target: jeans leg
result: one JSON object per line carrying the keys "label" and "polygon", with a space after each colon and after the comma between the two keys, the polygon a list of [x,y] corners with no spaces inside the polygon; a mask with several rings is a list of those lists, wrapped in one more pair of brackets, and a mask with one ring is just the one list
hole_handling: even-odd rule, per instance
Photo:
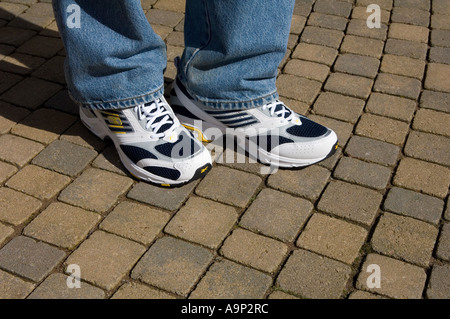
{"label": "jeans leg", "polygon": [[295,0],[285,0],[281,1],[271,0],[187,0],[185,20],[185,50],[178,66],[178,77],[193,97],[211,107],[234,109],[248,108],[262,105],[278,98],[276,86],[277,69],[286,52],[291,22]]}
{"label": "jeans leg", "polygon": [[80,105],[95,109],[108,109],[129,107],[153,101],[162,95],[164,84],[163,73],[166,67],[166,50],[164,42],[153,30],[146,19],[139,0],[53,0],[53,6],[58,27],[66,49],[65,71],[67,83],[71,97]]}

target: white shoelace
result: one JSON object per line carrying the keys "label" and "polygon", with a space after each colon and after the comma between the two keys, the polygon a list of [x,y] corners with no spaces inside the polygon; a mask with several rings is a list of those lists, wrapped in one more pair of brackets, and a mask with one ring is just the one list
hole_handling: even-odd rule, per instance
{"label": "white shoelace", "polygon": [[273,116],[275,115],[282,118],[280,119],[283,121],[289,121],[293,119],[297,118],[291,110],[282,102],[278,100],[273,101],[273,102],[266,104],[261,108],[270,110],[270,115]]}
{"label": "white shoelace", "polygon": [[[146,129],[150,129],[152,132],[151,138],[160,138],[165,136],[165,134],[170,133],[177,127],[176,121],[172,118],[173,114],[169,111],[166,103],[160,99],[153,102],[138,106],[134,107],[134,110],[137,114],[139,120],[146,119]],[[171,126],[166,128],[160,133],[160,129],[166,124]]]}

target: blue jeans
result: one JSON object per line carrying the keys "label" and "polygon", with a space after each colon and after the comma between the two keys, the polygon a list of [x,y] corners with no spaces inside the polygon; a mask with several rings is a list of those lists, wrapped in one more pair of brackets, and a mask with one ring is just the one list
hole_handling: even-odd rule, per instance
{"label": "blue jeans", "polygon": [[[239,109],[256,107],[272,101],[278,98],[276,87],[277,67],[285,55],[295,0],[187,0],[185,18],[185,50],[177,66],[179,79],[194,98],[211,107],[229,109]],[[153,31],[144,14],[139,0],[53,0],[56,21],[67,52],[65,67],[66,80],[71,97],[80,105],[94,109],[104,109],[125,108],[153,101],[162,96],[164,87],[164,71],[166,67],[166,48],[163,40]],[[74,7],[79,8],[79,21],[76,14]]]}

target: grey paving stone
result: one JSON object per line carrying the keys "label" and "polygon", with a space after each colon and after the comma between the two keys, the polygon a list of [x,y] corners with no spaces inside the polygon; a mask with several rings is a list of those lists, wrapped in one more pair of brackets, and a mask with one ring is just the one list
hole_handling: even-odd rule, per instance
{"label": "grey paving stone", "polygon": [[321,82],[316,81],[288,74],[282,74],[277,78],[277,83],[279,94],[286,97],[304,102],[308,104],[312,103],[319,93],[321,88]]}
{"label": "grey paving stone", "polygon": [[[374,10],[369,10],[371,11],[367,12],[367,6],[357,6],[353,8],[351,18],[353,19],[357,19],[366,21],[370,17]],[[388,24],[390,20],[390,16],[391,12],[388,10],[383,9],[380,7],[381,11],[380,18],[381,23],[386,25]],[[376,4],[375,2],[372,4]]]}
{"label": "grey paving stone", "polygon": [[372,93],[367,103],[366,107],[366,111],[375,114],[407,122],[409,122],[412,120],[414,113],[416,109],[416,102],[412,100],[400,97],[379,93]]}
{"label": "grey paving stone", "polygon": [[331,181],[325,190],[318,204],[317,208],[322,211],[361,223],[365,225],[370,226],[373,222],[382,199],[382,195],[376,191],[359,186],[339,181]]}
{"label": "grey paving stone", "polygon": [[314,11],[317,12],[323,13],[340,16],[347,17],[349,17],[352,9],[352,7],[351,3],[329,0],[319,0],[315,2],[314,7]]}
{"label": "grey paving stone", "polygon": [[2,300],[7,299],[22,299],[26,297],[34,288],[34,284],[29,282],[25,281],[18,277],[1,270],[0,271],[0,282],[2,283],[0,286],[0,297]]}
{"label": "grey paving stone", "polygon": [[67,90],[62,90],[45,102],[45,107],[51,108],[68,113],[75,115],[79,115],[79,109],[78,107],[70,98]]}
{"label": "grey paving stone", "polygon": [[344,17],[343,17],[327,14],[317,12],[313,12],[309,17],[307,23],[308,25],[331,29],[335,29],[337,30],[344,31],[347,25],[348,20]]}
{"label": "grey paving stone", "polygon": [[387,298],[374,294],[359,290],[355,290],[357,291],[354,291],[349,295],[348,299],[361,299],[359,300],[366,299],[387,299]]}
{"label": "grey paving stone", "polygon": [[305,17],[298,15],[293,14],[295,15],[292,16],[291,24],[290,33],[298,35],[302,32],[307,19]]}
{"label": "grey paving stone", "polygon": [[439,13],[443,14],[450,15],[450,7],[449,3],[445,0],[433,0],[432,3],[432,12],[435,13]]}
{"label": "grey paving stone", "polygon": [[58,249],[41,242],[38,242],[30,238],[22,236],[14,238],[0,250],[0,267],[11,272],[29,279],[35,282],[40,281],[58,265],[66,255],[64,251]]}
{"label": "grey paving stone", "polygon": [[388,184],[391,174],[391,170],[387,167],[371,163],[366,163],[366,162],[348,157],[342,157],[333,174],[334,177],[341,179],[345,181],[358,184],[379,190],[383,190]]}
{"label": "grey paving stone", "polygon": [[276,189],[309,199],[313,201],[317,199],[322,191],[328,180],[331,173],[325,168],[313,165],[300,170],[280,170],[276,173],[270,176],[267,182],[268,186]]}
{"label": "grey paving stone", "polygon": [[46,80],[59,83],[65,85],[66,83],[64,71],[64,57],[59,56],[55,56],[42,65],[33,72],[32,75],[33,76]]}
{"label": "grey paving stone", "polygon": [[292,59],[301,59],[325,64],[331,66],[339,52],[336,49],[319,45],[304,43],[299,43],[292,54]]}
{"label": "grey paving stone", "polygon": [[[369,254],[366,259],[362,267],[355,286],[359,289],[398,299],[421,299],[423,290],[425,286],[426,276],[424,269],[392,258],[376,254]],[[369,265],[376,265],[380,266],[381,278],[380,288],[369,288],[367,284],[370,275],[374,273],[372,270],[367,271]]]}
{"label": "grey paving stone", "polygon": [[373,78],[377,75],[380,62],[378,59],[371,57],[364,56],[352,54],[341,54],[338,58],[334,66],[334,71],[339,72],[347,73],[366,77]]}
{"label": "grey paving stone", "polygon": [[450,47],[450,31],[448,30],[443,30],[435,29],[431,31],[430,40],[432,46],[446,47]]}
{"label": "grey paving stone", "polygon": [[450,166],[450,155],[448,152],[450,145],[450,138],[442,136],[415,131],[411,131],[408,138],[404,151],[407,156],[409,156],[427,161],[430,161],[439,164]]}
{"label": "grey paving stone", "polygon": [[376,163],[384,165],[393,166],[397,162],[400,151],[399,147],[392,144],[376,140],[369,138],[358,136],[353,136],[345,149],[345,153],[350,156]]}
{"label": "grey paving stone", "polygon": [[186,297],[195,284],[206,269],[211,261],[213,257],[212,253],[206,249],[171,237],[165,236],[156,242],[141,259],[132,272],[132,278],[140,280],[144,282],[163,289]]}
{"label": "grey paving stone", "polygon": [[371,245],[374,250],[382,254],[406,261],[424,267],[428,267],[433,249],[438,235],[438,231],[436,227],[429,224],[412,218],[389,213],[384,213],[381,217],[372,236]]}
{"label": "grey paving stone", "polygon": [[0,93],[2,93],[6,91],[13,86],[22,80],[23,80],[23,77],[22,76],[10,73],[8,73],[0,71]]}
{"label": "grey paving stone", "polygon": [[86,148],[61,140],[56,140],[47,147],[37,156],[33,159],[32,163],[40,166],[66,175],[73,176],[77,175],[94,159],[97,154],[96,151]]}
{"label": "grey paving stone", "polygon": [[332,73],[328,78],[325,84],[324,88],[326,91],[330,91],[363,99],[367,99],[370,94],[373,83],[373,81],[367,78],[343,73]]}
{"label": "grey paving stone", "polygon": [[306,26],[301,36],[301,41],[307,43],[325,46],[334,48],[338,49],[345,34],[341,31],[310,26]]}
{"label": "grey paving stone", "polygon": [[450,223],[445,223],[442,228],[441,231],[439,238],[438,245],[436,252],[436,256],[440,259],[448,261],[450,261]]}
{"label": "grey paving stone", "polygon": [[45,62],[45,59],[26,54],[18,53],[13,53],[0,61],[0,68],[2,71],[14,73],[24,75],[28,75],[36,69]]}
{"label": "grey paving stone", "polygon": [[427,90],[424,90],[421,96],[420,102],[420,106],[426,108],[438,110],[450,113],[450,93],[438,92],[431,91]]}
{"label": "grey paving stone", "polygon": [[[79,120],[61,135],[60,139],[75,144],[88,148],[93,149],[99,152],[108,144],[99,138],[94,134]],[[110,145],[114,145],[111,142]]]}
{"label": "grey paving stone", "polygon": [[375,4],[379,5],[382,9],[389,10],[391,10],[393,6],[393,0],[357,0],[356,3],[357,6],[362,6],[366,7],[371,4]]}
{"label": "grey paving stone", "polygon": [[308,16],[310,13],[312,9],[312,6],[314,2],[314,0],[297,0],[299,1],[295,1],[294,10],[294,14],[299,15]]}
{"label": "grey paving stone", "polygon": [[390,54],[409,57],[412,58],[424,60],[426,59],[427,53],[428,48],[426,43],[396,39],[389,38],[386,42],[385,53]]}
{"label": "grey paving stone", "polygon": [[439,223],[444,204],[443,200],[434,197],[398,187],[392,187],[389,191],[386,199],[382,208],[385,210],[412,217],[437,225]]}
{"label": "grey paving stone", "polygon": [[432,270],[429,282],[428,283],[426,294],[429,299],[450,299],[450,266],[446,265],[435,265]]}
{"label": "grey paving stone", "polygon": [[349,279],[351,270],[350,266],[346,265],[342,263],[316,254],[305,250],[295,250],[286,263],[276,281],[276,285],[282,289],[307,298],[328,299],[336,299],[341,297]]}
{"label": "grey paving stone", "polygon": [[416,79],[406,77],[392,74],[381,73],[378,76],[374,86],[374,91],[384,93],[401,96],[413,99],[417,99],[420,93],[422,85],[420,81]]}
{"label": "grey paving stone", "polygon": [[72,280],[67,276],[60,273],[55,273],[57,274],[52,274],[43,281],[26,299],[104,299],[105,295],[104,291],[85,282],[80,282],[80,288],[70,288],[67,284],[67,280]]}
{"label": "grey paving stone", "polygon": [[379,28],[373,28],[371,29],[367,27],[367,22],[363,20],[351,19],[347,27],[346,34],[355,35],[362,37],[365,37],[384,41],[386,40],[388,27],[382,23]]}
{"label": "grey paving stone", "polygon": [[395,0],[394,3],[395,7],[412,8],[417,8],[423,10],[429,11],[431,5],[429,0]]}
{"label": "grey paving stone", "polygon": [[445,64],[450,64],[450,48],[432,47],[430,50],[429,58],[430,62],[440,63]]}
{"label": "grey paving stone", "polygon": [[170,11],[166,10],[152,9],[147,12],[146,16],[149,21],[152,25],[155,24],[166,26],[173,28],[174,27],[180,22],[183,17],[183,14],[179,12]]}
{"label": "grey paving stone", "polygon": [[314,110],[316,114],[323,115],[345,121],[355,123],[359,117],[364,107],[364,102],[363,100],[346,96],[329,92],[321,93],[319,97],[314,104]]}
{"label": "grey paving stone", "polygon": [[245,207],[261,183],[261,178],[255,175],[221,166],[214,168],[202,181],[194,192],[198,195],[227,204],[239,207]]}
{"label": "grey paving stone", "polygon": [[97,169],[87,169],[66,188],[61,192],[58,198],[59,200],[88,210],[92,210],[101,213],[107,211],[116,201],[118,197],[122,194],[132,185],[132,181],[130,178]]}
{"label": "grey paving stone", "polygon": [[428,27],[429,24],[430,14],[429,12],[424,10],[412,7],[400,7],[394,6],[391,16],[391,21],[397,23],[402,23]]}
{"label": "grey paving stone", "polygon": [[431,17],[431,22],[430,27],[433,29],[439,29],[450,30],[450,23],[448,17],[448,15],[440,14],[433,14]]}
{"label": "grey paving stone", "polygon": [[143,182],[139,182],[128,192],[127,197],[133,199],[155,206],[171,211],[174,211],[181,207],[184,202],[189,196],[197,184],[199,182],[193,182],[183,186],[175,188],[165,188],[156,186]]}
{"label": "grey paving stone", "polygon": [[215,261],[206,274],[199,282],[189,298],[194,299],[259,299],[263,297],[272,283],[272,278],[264,273],[258,271],[235,263],[224,259],[220,259]]}
{"label": "grey paving stone", "polygon": [[61,40],[57,38],[47,37],[41,36],[39,35],[32,38],[19,47],[16,52],[28,54],[45,58],[50,58],[54,56],[59,51],[63,48],[63,44]]}
{"label": "grey paving stone", "polygon": [[129,282],[122,285],[114,294],[110,299],[176,299],[172,295],[157,289],[151,287],[147,285],[133,282]]}
{"label": "grey paving stone", "polygon": [[35,109],[40,106],[57,92],[63,87],[57,84],[32,77],[29,77],[24,80],[13,87],[2,95],[2,99],[7,102],[8,102],[31,109]]}
{"label": "grey paving stone", "polygon": [[312,212],[313,206],[309,201],[299,198],[275,190],[264,188],[258,195],[256,199],[245,212],[240,221],[240,226],[284,241],[292,242],[296,237],[299,232]]}

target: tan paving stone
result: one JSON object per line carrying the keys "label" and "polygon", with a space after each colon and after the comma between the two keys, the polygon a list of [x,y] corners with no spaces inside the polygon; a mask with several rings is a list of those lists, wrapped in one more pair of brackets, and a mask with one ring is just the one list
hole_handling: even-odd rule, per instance
{"label": "tan paving stone", "polygon": [[367,8],[368,5],[372,4],[376,4],[380,6],[380,8],[387,10],[391,10],[393,6],[393,0],[357,0],[356,3],[357,6],[362,6]]}
{"label": "tan paving stone", "polygon": [[167,293],[145,285],[133,282],[129,282],[122,285],[114,294],[110,299],[175,299],[173,296]]}
{"label": "tan paving stone", "polygon": [[366,107],[366,111],[378,115],[388,117],[402,121],[409,122],[412,120],[416,107],[416,102],[409,99],[404,98],[380,93],[372,93],[367,103]]}
{"label": "tan paving stone", "polygon": [[9,224],[18,225],[23,223],[29,219],[41,206],[41,202],[38,200],[32,197],[8,188],[2,187],[0,190],[0,220]]}
{"label": "tan paving stone", "polygon": [[14,127],[12,129],[12,133],[40,142],[48,144],[57,139],[60,134],[76,121],[76,117],[59,111],[48,109],[39,109],[34,112],[24,120]]}
{"label": "tan paving stone", "polygon": [[173,28],[171,27],[160,25],[154,24],[153,23],[152,28],[156,34],[158,34],[163,40],[167,38],[168,35],[172,32]]}
{"label": "tan paving stone", "polygon": [[422,85],[420,81],[416,79],[397,75],[385,73],[380,73],[378,76],[374,86],[374,91],[384,93],[406,97],[412,99],[417,99],[420,93]]}
{"label": "tan paving stone", "polygon": [[152,242],[164,227],[169,220],[170,216],[164,212],[144,205],[126,201],[119,203],[114,209],[104,220],[100,225],[100,229],[113,233],[126,238],[134,240],[147,246]]}
{"label": "tan paving stone", "polygon": [[435,265],[432,270],[429,282],[428,283],[426,294],[429,299],[450,299],[450,284],[449,280],[450,276],[450,266],[446,265]]}
{"label": "tan paving stone", "polygon": [[7,21],[11,20],[29,8],[25,5],[17,3],[13,3],[3,2],[4,3],[0,3],[0,8],[1,12],[0,15],[0,19],[9,20]]}
{"label": "tan paving stone", "polygon": [[117,286],[138,260],[145,253],[145,247],[132,241],[100,231],[96,231],[73,252],[65,262],[66,265],[75,264],[79,265],[81,272],[80,277],[84,280],[106,290],[110,290]]}
{"label": "tan paving stone", "polygon": [[357,184],[380,190],[385,189],[389,181],[391,174],[391,169],[377,164],[369,163],[356,159],[348,157],[343,157],[340,161],[334,172],[333,176],[348,182]]}
{"label": "tan paving stone", "polygon": [[47,200],[53,197],[71,181],[69,177],[51,171],[34,165],[28,165],[22,169],[10,179],[6,184],[7,186],[15,189],[43,200]]}
{"label": "tan paving stone", "polygon": [[154,8],[159,9],[173,11],[181,12],[185,12],[185,4],[186,0],[158,0],[154,6]]}
{"label": "tan paving stone", "polygon": [[180,208],[192,192],[195,187],[198,183],[198,181],[195,181],[183,186],[174,188],[166,188],[160,187],[143,182],[140,182],[134,185],[134,187],[128,192],[127,197],[150,205],[159,207],[167,210],[174,211]]}
{"label": "tan paving stone", "polygon": [[0,136],[0,159],[20,166],[24,166],[28,162],[45,147],[38,143],[19,137],[12,135],[7,134]]}
{"label": "tan paving stone", "polygon": [[15,173],[17,172],[17,168],[15,166],[2,162],[0,162],[0,183],[2,183]]}
{"label": "tan paving stone", "polygon": [[341,54],[338,58],[334,66],[334,71],[339,72],[371,78],[373,78],[377,75],[380,62],[378,59],[371,57],[359,55],[351,54]]}
{"label": "tan paving stone", "polygon": [[67,284],[69,277],[63,274],[59,273],[55,273],[46,278],[28,297],[27,299],[104,299],[105,295],[104,291],[85,282],[80,282],[80,288],[69,288]]}
{"label": "tan paving stone", "polygon": [[343,73],[332,73],[328,78],[325,84],[324,88],[326,91],[330,91],[359,98],[366,99],[370,94],[373,83],[374,82],[370,79],[363,77],[356,76]]}
{"label": "tan paving stone", "polygon": [[400,152],[400,148],[392,144],[380,141],[365,137],[357,136],[353,136],[350,140],[344,152],[349,156],[376,163],[389,166],[393,166],[397,162]]}
{"label": "tan paving stone", "polygon": [[315,26],[319,27],[344,31],[347,25],[348,20],[347,19],[343,17],[320,13],[316,12],[312,12],[308,19],[307,24],[311,26]]}
{"label": "tan paving stone", "polygon": [[309,199],[313,201],[317,199],[328,180],[330,176],[330,172],[325,168],[317,166],[310,166],[299,170],[279,170],[277,173],[270,175],[267,183],[270,187],[286,192]]}
{"label": "tan paving stone", "polygon": [[439,13],[443,14],[450,15],[450,6],[448,2],[444,0],[433,0],[432,5],[432,12],[435,13]]}
{"label": "tan paving stone", "polygon": [[430,25],[432,29],[439,29],[450,30],[450,23],[447,15],[441,14],[433,14],[431,17],[431,25]]}
{"label": "tan paving stone", "polygon": [[421,266],[428,267],[433,249],[437,238],[438,232],[437,228],[427,223],[420,221],[411,218],[388,213],[384,213],[381,217],[376,227],[371,241],[372,247],[377,252]]}
{"label": "tan paving stone", "polygon": [[425,68],[425,61],[420,61],[407,57],[385,54],[381,66],[380,71],[382,72],[389,73],[416,78],[422,80]]}
{"label": "tan paving stone", "polygon": [[282,96],[301,101],[310,104],[312,103],[319,93],[321,88],[321,82],[300,77],[288,74],[283,74],[278,77],[277,81],[278,93]]}
{"label": "tan paving stone", "polygon": [[448,78],[448,74],[450,73],[450,65],[433,63],[428,64],[427,72],[424,85],[424,88],[439,91],[450,92],[450,82]]}
{"label": "tan paving stone", "polygon": [[221,166],[214,168],[202,181],[196,189],[196,194],[205,197],[221,202],[235,206],[241,207],[245,207],[261,183],[261,178],[255,175],[239,171],[225,167]]}
{"label": "tan paving stone", "polygon": [[213,249],[218,247],[230,231],[237,219],[237,214],[234,208],[202,198],[196,197],[191,197],[165,228],[166,233],[200,244]]}
{"label": "tan paving stone", "polygon": [[14,238],[3,247],[0,251],[0,267],[8,271],[36,282],[40,281],[52,271],[65,257],[65,252],[42,242],[38,242],[30,238],[24,236],[20,236]]}
{"label": "tan paving stone", "polygon": [[0,102],[0,134],[8,133],[11,128],[18,122],[27,116],[30,112],[24,108],[16,107],[4,102]]}
{"label": "tan paving stone", "polygon": [[[358,6],[354,8],[353,7],[351,18],[354,19],[358,19],[366,21],[372,13],[373,12],[367,12],[367,6]],[[386,24],[386,25],[389,23],[390,19],[390,14],[391,14],[390,10],[381,9],[381,23]],[[372,4],[377,4],[376,1],[371,1],[374,3]]]}
{"label": "tan paving stone", "polygon": [[307,78],[313,80],[319,81],[321,82],[325,81],[326,77],[327,77],[329,72],[329,68],[325,65],[313,62],[306,61],[295,59],[293,59],[288,62],[284,68],[285,73]]}
{"label": "tan paving stone", "polygon": [[23,280],[20,278],[1,270],[0,271],[0,282],[2,283],[0,286],[0,299],[22,299],[26,297],[34,288],[34,284]]}
{"label": "tan paving stone", "polygon": [[183,14],[179,12],[170,11],[166,10],[152,9],[146,13],[146,16],[149,21],[152,25],[154,24],[161,25],[173,28],[174,27],[178,24],[183,17]]}
{"label": "tan paving stone", "polygon": [[299,59],[321,63],[330,66],[332,65],[338,53],[336,49],[319,45],[305,43],[301,43],[297,45],[297,46],[292,55],[292,59]]}
{"label": "tan paving stone", "polygon": [[307,19],[304,17],[299,15],[295,15],[295,13],[292,17],[290,31],[290,33],[298,35],[301,33],[302,33],[304,27]]}
{"label": "tan paving stone", "polygon": [[96,224],[100,219],[99,215],[85,210],[62,203],[56,202],[51,204],[30,223],[24,230],[23,234],[69,250],[74,248],[80,244],[87,236],[89,232]]}
{"label": "tan paving stone", "polygon": [[426,0],[395,0],[395,6],[398,7],[406,8],[410,7],[411,8],[415,8],[427,11],[430,11],[430,7],[431,5],[430,1]]}
{"label": "tan paving stone", "polygon": [[346,284],[349,279],[351,270],[350,266],[344,264],[340,262],[327,258],[305,250],[300,249],[295,251],[288,259],[277,279],[276,285],[282,289],[307,298],[322,299],[337,299],[341,297],[345,288]]}
{"label": "tan paving stone", "polygon": [[258,271],[235,263],[227,260],[219,259],[211,266],[206,274],[200,281],[190,296],[191,299],[262,299],[272,282],[272,278],[264,273]]}
{"label": "tan paving stone", "polygon": [[4,225],[1,222],[0,225],[0,246],[4,243],[7,238],[14,233],[14,229],[11,227]]}
{"label": "tan paving stone", "polygon": [[130,178],[97,169],[87,169],[65,189],[61,193],[58,198],[61,201],[86,209],[102,213],[108,210],[116,201],[118,197],[122,194],[132,185],[132,181]]}
{"label": "tan paving stone", "polygon": [[391,38],[387,40],[385,48],[385,53],[394,55],[403,56],[411,58],[425,60],[427,56],[428,47],[426,43],[396,39]]}
{"label": "tan paving stone", "polygon": [[319,0],[314,3],[314,11],[317,12],[325,13],[327,14],[340,16],[349,18],[352,8],[352,4],[350,3],[342,2],[338,2],[331,0]]}
{"label": "tan paving stone", "polygon": [[447,194],[450,181],[450,170],[445,167],[430,163],[410,158],[405,158],[401,160],[393,181],[393,184],[398,186],[403,187],[441,198],[445,197]]}
{"label": "tan paving stone", "polygon": [[346,33],[350,35],[355,35],[385,41],[387,33],[388,28],[385,24],[381,24],[379,28],[373,28],[371,29],[367,27],[367,22],[363,20],[351,19],[347,27]]}
{"label": "tan paving stone", "polygon": [[361,299],[359,300],[366,299],[386,299],[386,298],[381,296],[363,291],[359,290],[355,290],[357,291],[352,292],[349,297],[348,299]]}
{"label": "tan paving stone", "polygon": [[292,242],[296,237],[299,231],[303,226],[311,213],[313,206],[309,201],[299,198],[271,189],[263,189],[258,195],[256,199],[247,210],[242,217],[239,224],[243,227],[283,241],[287,241]]}
{"label": "tan paving stone", "polygon": [[314,2],[313,0],[302,0],[300,1],[296,1],[294,7],[294,14],[300,15],[307,16],[309,15],[312,9],[312,6]]}
{"label": "tan paving stone", "polygon": [[310,115],[307,117],[312,120],[333,130],[337,135],[339,143],[339,145],[343,147],[347,142],[351,135],[353,130],[353,125],[350,123],[345,122],[333,119],[326,117],[314,115]]}
{"label": "tan paving stone", "polygon": [[339,181],[332,181],[327,187],[318,204],[318,209],[328,213],[358,222],[368,226],[372,224],[376,215],[380,203],[382,199],[382,195],[375,191],[359,186]]}
{"label": "tan paving stone", "polygon": [[364,107],[364,102],[363,100],[329,92],[325,92],[320,94],[318,98],[314,104],[314,110],[316,114],[323,115],[340,120],[355,123],[359,117]]}
{"label": "tan paving stone", "polygon": [[346,35],[342,44],[339,50],[344,53],[349,53],[367,56],[374,57],[380,60],[383,50],[384,42],[380,40],[363,37],[350,35]]}
{"label": "tan paving stone", "polygon": [[424,27],[398,23],[391,23],[389,29],[389,35],[388,33],[389,38],[399,39],[404,40],[426,43],[428,42],[428,37],[429,29]]}
{"label": "tan paving stone", "polygon": [[288,252],[288,247],[284,244],[278,241],[239,228],[234,230],[232,234],[226,239],[220,250],[220,253],[227,258],[260,270],[270,273],[274,273],[280,265]]}
{"label": "tan paving stone", "polygon": [[51,3],[47,3],[39,2],[41,3],[36,3],[34,4],[28,9],[25,11],[29,14],[37,16],[48,16],[53,17],[53,11]]}
{"label": "tan paving stone", "polygon": [[443,165],[450,166],[450,155],[448,151],[450,144],[450,138],[433,134],[424,133],[416,131],[411,131],[408,138],[404,151],[405,155],[419,159],[432,162]]}
{"label": "tan paving stone", "polygon": [[343,262],[347,264],[352,264],[357,257],[367,235],[367,231],[363,228],[338,219],[321,214],[316,213],[311,218],[297,241],[297,246]]}
{"label": "tan paving stone", "polygon": [[438,225],[441,218],[442,211],[444,206],[444,201],[438,198],[401,188],[394,187],[389,190],[389,192],[384,202],[383,209],[388,211],[422,220],[435,225]]}
{"label": "tan paving stone", "polygon": [[165,236],[152,245],[133,270],[131,275],[133,279],[137,279],[157,287],[186,297],[190,291],[204,272],[213,258],[213,254],[207,249],[167,236]]}
{"label": "tan paving stone", "polygon": [[[369,254],[366,259],[362,267],[355,286],[359,289],[375,293],[398,299],[421,299],[425,284],[426,278],[426,273],[422,268],[394,259],[376,254]],[[371,281],[370,275],[375,273],[371,270],[367,271],[369,265],[378,265],[380,268],[381,277],[380,288],[369,288],[367,284],[368,279]]]}
{"label": "tan paving stone", "polygon": [[342,148],[338,147],[335,152],[332,156],[316,164],[318,165],[326,168],[330,170],[331,171],[333,170],[337,162],[341,156],[342,154]]}
{"label": "tan paving stone", "polygon": [[294,296],[281,291],[273,291],[268,297],[268,299],[300,299]]}
{"label": "tan paving stone", "polygon": [[385,117],[365,113],[361,117],[355,130],[356,134],[372,138],[397,145],[402,145],[404,142],[409,129],[408,123],[402,122]]}

